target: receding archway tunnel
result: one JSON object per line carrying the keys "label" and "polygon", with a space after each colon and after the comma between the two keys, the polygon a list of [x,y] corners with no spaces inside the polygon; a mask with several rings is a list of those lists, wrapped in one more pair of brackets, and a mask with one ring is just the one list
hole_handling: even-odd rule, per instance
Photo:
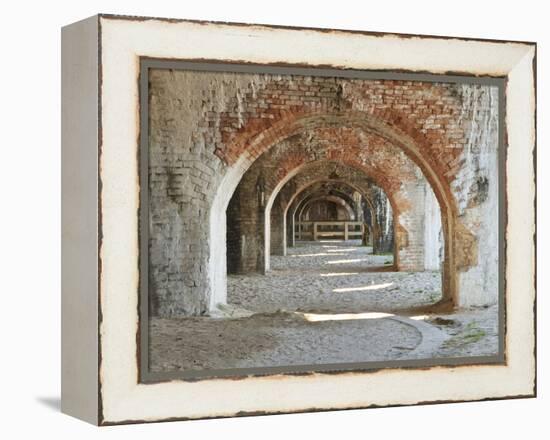
{"label": "receding archway tunnel", "polygon": [[[363,168],[330,160],[311,161],[284,174],[270,174],[273,159],[265,153],[244,175],[228,205],[226,218],[227,230],[228,304],[242,309],[266,313],[282,310],[297,310],[345,312],[370,310],[389,311],[408,309],[437,303],[442,297],[441,272],[443,238],[440,221],[435,232],[426,230],[425,213],[438,213],[437,201],[422,173],[413,170],[397,185],[385,187],[391,190],[388,194],[372,177]],[[433,249],[425,249],[427,242]]]}
{"label": "receding archway tunnel", "polygon": [[[392,359],[409,355],[408,347],[416,347],[420,340],[411,325],[388,324],[387,316],[421,308],[423,313],[441,313],[443,306],[493,306],[497,300],[498,235],[497,114],[498,93],[486,86],[412,81],[220,72],[184,72],[172,69],[152,69],[150,77],[149,278],[152,347],[162,354],[156,365],[174,365],[178,368],[215,368],[286,365]],[[185,354],[174,362],[173,349],[176,345]],[[381,341],[382,352],[366,354]],[[400,338],[407,327],[410,338]]]}

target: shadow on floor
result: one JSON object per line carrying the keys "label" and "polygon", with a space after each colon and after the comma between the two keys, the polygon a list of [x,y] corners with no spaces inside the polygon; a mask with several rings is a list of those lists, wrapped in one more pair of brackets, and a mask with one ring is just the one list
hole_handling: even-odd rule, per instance
{"label": "shadow on floor", "polygon": [[55,396],[57,397],[38,397],[37,396],[36,401],[52,411],[59,412],[61,411],[61,401],[60,397]]}

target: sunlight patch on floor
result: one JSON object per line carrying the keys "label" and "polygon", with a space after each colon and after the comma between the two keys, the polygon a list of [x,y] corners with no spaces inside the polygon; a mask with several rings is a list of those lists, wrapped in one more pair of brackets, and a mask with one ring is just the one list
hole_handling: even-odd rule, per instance
{"label": "sunlight patch on floor", "polygon": [[426,320],[430,317],[427,315],[419,315],[417,316],[411,316],[410,319],[417,320]]}
{"label": "sunlight patch on floor", "polygon": [[334,321],[351,320],[355,320],[378,319],[390,317],[395,315],[388,313],[375,312],[357,313],[329,314],[306,313],[298,312],[294,312],[304,317],[307,321],[312,322]]}
{"label": "sunlight patch on floor", "polygon": [[290,255],[290,257],[308,257],[327,256],[344,256],[347,255],[343,253],[339,254],[333,253],[334,254],[324,253],[317,253],[315,254],[298,254]]}
{"label": "sunlight patch on floor", "polygon": [[329,273],[321,273],[320,276],[323,277],[344,276],[348,276],[357,275],[360,273],[358,272],[331,272]]}
{"label": "sunlight patch on floor", "polygon": [[[363,258],[359,258],[357,259],[339,260],[335,260],[326,262],[325,264],[342,264],[353,263],[357,262],[368,261],[368,259]],[[332,256],[336,255],[337,254],[332,254]]]}
{"label": "sunlight patch on floor", "polygon": [[353,287],[339,288],[333,289],[333,292],[350,292],[361,291],[378,290],[386,288],[391,286],[395,283],[391,282],[390,282],[388,283],[378,284],[374,285],[370,285],[358,287]]}

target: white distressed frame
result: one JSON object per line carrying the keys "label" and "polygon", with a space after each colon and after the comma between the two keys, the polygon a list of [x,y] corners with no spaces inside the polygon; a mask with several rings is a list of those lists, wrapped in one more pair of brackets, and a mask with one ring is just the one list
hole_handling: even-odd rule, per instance
{"label": "white distressed frame", "polygon": [[[269,413],[376,406],[416,404],[426,402],[475,400],[535,395],[535,336],[534,332],[535,274],[535,251],[533,238],[535,230],[535,175],[533,157],[535,146],[535,95],[534,70],[535,46],[531,44],[391,35],[281,28],[253,25],[237,25],[99,16],[101,143],[100,163],[102,244],[99,253],[101,264],[99,298],[100,309],[99,424],[229,416],[250,413]],[[428,369],[389,369],[376,372],[253,377],[240,380],[216,379],[193,382],[175,381],[152,384],[139,384],[136,334],[138,330],[138,214],[139,201],[138,172],[139,100],[138,91],[139,57],[155,58],[224,60],[237,62],[307,64],[371,70],[400,70],[440,73],[458,72],[470,75],[507,76],[506,97],[506,118],[508,142],[506,170],[508,223],[506,233],[506,365],[435,367]]]}

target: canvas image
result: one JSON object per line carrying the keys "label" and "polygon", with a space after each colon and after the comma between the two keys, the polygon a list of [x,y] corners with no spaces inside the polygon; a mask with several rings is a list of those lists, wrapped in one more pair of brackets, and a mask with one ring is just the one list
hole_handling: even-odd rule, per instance
{"label": "canvas image", "polygon": [[503,363],[504,349],[503,255],[504,202],[502,82],[498,79],[307,68],[288,66],[265,66],[144,59],[140,80],[140,371],[143,382],[167,379],[364,370],[410,366]]}

